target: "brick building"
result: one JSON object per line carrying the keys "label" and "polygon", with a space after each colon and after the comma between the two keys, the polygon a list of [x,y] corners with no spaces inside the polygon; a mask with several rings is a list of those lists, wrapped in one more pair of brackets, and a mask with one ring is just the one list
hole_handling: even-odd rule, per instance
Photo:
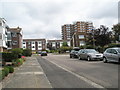
{"label": "brick building", "polygon": [[47,49],[46,48],[46,39],[23,39],[23,49],[26,49],[27,48],[32,50],[32,52],[37,52],[43,50]]}
{"label": "brick building", "polygon": [[62,26],[62,40],[70,40],[72,37],[72,35],[71,35],[73,31],[73,25],[71,24],[66,24]]}
{"label": "brick building", "polygon": [[47,48],[50,50],[55,49],[53,50],[58,49],[62,46],[63,42],[67,42],[68,46],[70,46],[70,40],[47,40]]}
{"label": "brick building", "polygon": [[8,38],[7,36],[8,48],[8,49],[21,48],[22,48],[22,28],[16,27],[18,28],[9,28],[7,34]]}
{"label": "brick building", "polygon": [[63,26],[62,27],[62,39],[64,40],[65,39],[69,39],[67,37],[69,36],[70,43],[72,47],[78,47],[82,45],[85,45],[87,36],[89,32],[93,29],[93,23],[91,22],[78,21],[76,22],[72,23],[74,24],[67,24]]}

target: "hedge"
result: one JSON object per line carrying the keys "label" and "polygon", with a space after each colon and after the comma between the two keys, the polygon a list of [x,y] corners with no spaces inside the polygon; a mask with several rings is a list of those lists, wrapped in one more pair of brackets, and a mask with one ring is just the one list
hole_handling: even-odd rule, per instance
{"label": "hedge", "polygon": [[3,70],[5,71],[5,75],[6,77],[9,73],[9,68],[8,67],[4,67],[4,69]]}
{"label": "hedge", "polygon": [[9,69],[9,73],[13,73],[14,72],[14,68],[11,66],[5,66]]}
{"label": "hedge", "polygon": [[31,56],[32,55],[32,51],[29,49],[24,49],[22,55],[25,56]]}
{"label": "hedge", "polygon": [[5,71],[4,70],[0,70],[0,81],[5,78]]}
{"label": "hedge", "polygon": [[11,61],[15,58],[14,54],[6,52],[2,52],[2,57],[3,61],[8,62],[13,62]]}

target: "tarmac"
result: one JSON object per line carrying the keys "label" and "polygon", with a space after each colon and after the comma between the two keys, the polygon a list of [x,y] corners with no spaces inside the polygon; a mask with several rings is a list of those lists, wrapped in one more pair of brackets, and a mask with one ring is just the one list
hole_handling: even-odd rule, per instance
{"label": "tarmac", "polygon": [[8,78],[5,79],[7,80],[3,80],[2,85],[2,86],[3,89],[8,88],[52,88],[52,87],[45,74],[41,66],[38,62],[36,58],[34,57],[27,57],[27,58],[23,65],[22,65],[13,73],[12,77]]}

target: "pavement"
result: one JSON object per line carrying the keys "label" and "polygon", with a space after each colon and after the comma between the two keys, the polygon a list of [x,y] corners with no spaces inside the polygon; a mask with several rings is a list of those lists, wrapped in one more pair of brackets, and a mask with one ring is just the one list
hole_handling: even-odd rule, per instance
{"label": "pavement", "polygon": [[52,87],[47,78],[43,70],[35,57],[28,57],[26,61],[25,60],[24,64],[19,67],[17,71],[15,71],[13,75],[10,79],[10,80],[7,81],[7,83],[4,83],[4,80],[2,85],[4,89],[5,88],[52,88]]}

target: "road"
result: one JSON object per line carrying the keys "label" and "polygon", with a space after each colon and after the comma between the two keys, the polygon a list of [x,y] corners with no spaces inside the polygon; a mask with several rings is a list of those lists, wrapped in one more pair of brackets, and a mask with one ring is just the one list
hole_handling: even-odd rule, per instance
{"label": "road", "polygon": [[44,57],[37,57],[37,58],[43,69],[47,77],[51,84],[54,88],[95,88],[99,87],[110,88],[118,88],[118,67],[119,65],[115,63],[104,63],[101,61],[91,61],[89,62],[85,60],[71,59],[70,60],[69,55],[55,55],[49,54],[48,56]]}

